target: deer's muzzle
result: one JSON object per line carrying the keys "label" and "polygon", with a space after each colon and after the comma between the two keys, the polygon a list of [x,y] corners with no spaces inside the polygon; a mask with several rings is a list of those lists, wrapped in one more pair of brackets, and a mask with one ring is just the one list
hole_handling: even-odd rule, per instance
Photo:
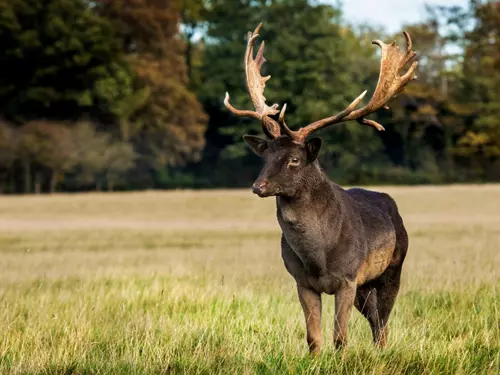
{"label": "deer's muzzle", "polygon": [[269,188],[269,181],[266,179],[262,180],[258,179],[260,180],[255,181],[252,187],[252,192],[262,197],[262,196],[266,196]]}

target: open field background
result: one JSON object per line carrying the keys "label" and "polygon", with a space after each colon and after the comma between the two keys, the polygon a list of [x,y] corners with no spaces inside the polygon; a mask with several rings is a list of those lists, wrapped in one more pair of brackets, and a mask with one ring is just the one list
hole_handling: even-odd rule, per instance
{"label": "open field background", "polygon": [[344,352],[334,352],[332,345],[333,297],[325,295],[323,320],[325,340],[324,353],[314,360],[307,355],[303,317],[292,280],[282,265],[279,248],[279,230],[275,217],[274,200],[254,197],[249,191],[169,192],[63,195],[39,197],[0,197],[0,374],[147,374],[151,373],[220,374],[257,374],[293,373],[326,374],[500,374],[500,186],[477,186],[376,188],[392,194],[397,201],[410,234],[410,248],[404,272],[404,280],[390,325],[390,346],[384,352],[372,348],[368,324],[356,310],[351,318],[349,347]]}

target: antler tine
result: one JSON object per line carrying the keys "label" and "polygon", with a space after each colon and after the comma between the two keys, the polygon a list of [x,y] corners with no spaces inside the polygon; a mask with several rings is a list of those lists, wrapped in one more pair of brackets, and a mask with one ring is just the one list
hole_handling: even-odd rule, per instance
{"label": "antler tine", "polygon": [[375,121],[363,118],[368,114],[372,113],[381,108],[389,109],[386,104],[390,99],[402,91],[408,82],[413,79],[416,79],[415,72],[418,62],[414,61],[406,73],[401,76],[400,72],[405,66],[416,54],[412,49],[412,41],[410,36],[407,32],[403,32],[407,43],[406,51],[401,51],[395,41],[390,44],[386,44],[379,40],[376,40],[371,43],[378,45],[381,49],[382,54],[381,59],[381,65],[378,82],[372,97],[367,105],[357,110],[355,108],[366,93],[364,92],[342,111],[334,116],[317,121],[302,128],[297,131],[292,131],[291,137],[297,142],[303,143],[308,135],[319,129],[335,124],[355,120],[361,124],[368,125],[374,127],[379,131],[384,130],[383,126]]}
{"label": "antler tine", "polygon": [[286,135],[293,138],[293,135],[294,133],[287,125],[284,118],[287,107],[287,106],[286,102],[283,106],[279,116],[279,123]]}
{"label": "antler tine", "polygon": [[252,117],[256,119],[261,120],[261,116],[257,112],[249,110],[241,110],[237,109],[230,104],[230,96],[228,92],[226,92],[224,102],[225,106],[232,112],[238,116],[243,117]]}
{"label": "antler tine", "polygon": [[355,99],[342,111],[335,115],[331,117],[320,120],[310,124],[296,131],[289,130],[286,126],[285,131],[288,130],[287,135],[291,137],[295,142],[300,143],[304,142],[308,135],[321,128],[330,125],[334,123],[342,122],[342,120],[351,113],[360,102],[366,94],[368,90],[365,90]]}
{"label": "antler tine", "polygon": [[259,32],[262,26],[261,22],[253,32],[248,32],[248,40],[245,55],[245,69],[247,86],[251,99],[256,110],[255,111],[247,110],[240,110],[233,107],[229,101],[229,95],[227,92],[224,102],[225,106],[234,114],[241,117],[250,117],[261,120],[264,132],[271,138],[276,138],[280,136],[280,127],[278,123],[268,116],[278,114],[278,104],[273,104],[272,106],[268,106],[265,101],[264,91],[266,83],[272,76],[261,77],[260,70],[265,61],[264,53],[265,43],[262,42],[254,60],[253,55],[253,48],[259,36]]}

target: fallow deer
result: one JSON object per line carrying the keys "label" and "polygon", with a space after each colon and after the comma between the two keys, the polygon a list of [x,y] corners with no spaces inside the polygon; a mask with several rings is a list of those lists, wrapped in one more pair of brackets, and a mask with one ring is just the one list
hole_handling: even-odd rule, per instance
{"label": "fallow deer", "polygon": [[351,120],[384,131],[383,125],[364,117],[381,108],[389,109],[386,104],[391,98],[403,90],[405,85],[415,77],[417,62],[413,62],[405,74],[399,72],[415,57],[409,33],[404,32],[407,44],[406,51],[401,51],[394,43],[386,44],[378,40],[372,42],[381,48],[381,66],[378,82],[372,97],[366,106],[356,110],[366,91],[338,114],[312,123],[293,132],[284,121],[286,105],[278,112],[278,105],[267,106],[264,94],[265,85],[270,76],[262,77],[260,71],[265,59],[263,41],[254,59],[253,48],[259,35],[261,23],[253,33],[249,32],[245,60],[246,82],[255,110],[239,110],[230,105],[228,92],[223,103],[235,115],[255,118],[261,122],[263,130],[269,140],[250,135],[242,136],[249,147],[264,160],[264,166],[253,186],[253,192],[261,197],[276,196],[277,218],[282,231],[281,242],[281,254],[286,268],[296,281],[299,299],[305,315],[308,345],[311,353],[319,353],[322,342],[321,321],[322,293],[335,295],[334,341],[337,348],[347,345],[347,327],[353,304],[370,323],[375,344],[384,348],[387,343],[387,326],[389,317],[399,290],[402,267],[408,249],[408,236],[395,202],[388,194],[357,188],[346,190],[328,179],[317,159],[321,144],[321,138],[307,138],[316,130]]}

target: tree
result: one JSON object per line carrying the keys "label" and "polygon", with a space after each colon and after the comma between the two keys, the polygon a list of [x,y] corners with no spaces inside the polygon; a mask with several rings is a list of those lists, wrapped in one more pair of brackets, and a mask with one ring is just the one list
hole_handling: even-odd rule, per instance
{"label": "tree", "polygon": [[34,179],[35,193],[39,194],[42,190],[43,177],[48,174],[50,175],[49,182],[49,188],[50,192],[55,192],[58,182],[63,175],[72,168],[76,161],[72,140],[71,133],[67,126],[62,124],[45,121],[32,121],[22,127],[19,145],[19,154],[24,162],[26,187],[25,192],[30,192],[31,173],[34,172]]}
{"label": "tree", "polygon": [[460,160],[474,170],[473,177],[483,179],[496,179],[500,178],[498,170],[500,163],[500,12],[500,1],[477,2],[473,1],[471,7],[472,29],[464,34],[465,44],[463,63],[463,76],[462,80],[463,88],[459,99],[470,103],[477,109],[475,118],[471,125],[459,137],[455,151]]}
{"label": "tree", "polygon": [[8,122],[4,120],[0,120],[0,193],[4,192],[8,177],[15,160],[17,156],[17,138],[13,128]]}
{"label": "tree", "polygon": [[137,156],[134,151],[132,145],[126,142],[113,140],[109,134],[97,131],[95,125],[85,121],[81,121],[74,126],[72,133],[76,161],[74,171],[77,181],[85,186],[94,185],[96,190],[101,190],[104,183],[107,182],[108,190],[112,190],[119,183],[124,180],[125,173],[134,166],[134,161]]}
{"label": "tree", "polygon": [[114,31],[110,22],[93,11],[84,0],[11,0],[0,2],[0,44],[2,48],[2,57],[0,61],[0,70],[5,73],[0,76],[0,112],[8,119],[21,123],[29,120],[42,118],[61,120],[77,119],[84,114],[94,118],[103,118],[112,115],[112,106],[118,99],[132,94],[132,75],[127,63],[124,59],[119,38]]}
{"label": "tree", "polygon": [[200,65],[200,60],[196,61],[198,49],[197,48],[198,46],[195,39],[199,34],[203,32],[206,27],[205,19],[208,3],[204,0],[180,0],[180,14],[182,25],[182,34],[186,42],[185,55],[187,74],[191,87],[195,87],[199,84],[198,80],[199,78],[194,74],[195,68],[195,64]]}
{"label": "tree", "polygon": [[106,168],[106,154],[109,144],[110,135],[106,133],[97,132],[96,127],[89,122],[81,121],[74,125],[71,134],[73,140],[76,162],[73,170],[76,176],[76,181],[83,186],[93,185],[96,190],[101,190],[103,182],[104,172]]}
{"label": "tree", "polygon": [[120,130],[121,139],[124,141],[128,141],[132,135],[136,135],[138,131],[142,126],[138,120],[133,124],[130,120],[137,111],[145,106],[150,96],[150,91],[148,87],[145,87],[135,92],[116,101],[111,109],[118,119]]}
{"label": "tree", "polygon": [[105,157],[105,174],[108,190],[113,191],[116,184],[122,181],[125,172],[126,172],[134,166],[134,160],[136,159],[136,155],[131,145],[124,142],[110,142],[106,150]]}
{"label": "tree", "polygon": [[199,160],[203,148],[206,117],[195,95],[189,90],[183,46],[178,36],[179,15],[180,11],[178,2],[168,2],[157,0],[118,0],[101,5],[100,13],[112,20],[124,43],[122,48],[128,52],[128,60],[133,68],[137,78],[135,87],[147,89],[150,94],[144,104],[130,120],[137,123],[135,134],[130,134],[130,139],[142,159],[141,164],[146,163],[150,169],[159,170],[165,167],[182,165],[189,161]]}

